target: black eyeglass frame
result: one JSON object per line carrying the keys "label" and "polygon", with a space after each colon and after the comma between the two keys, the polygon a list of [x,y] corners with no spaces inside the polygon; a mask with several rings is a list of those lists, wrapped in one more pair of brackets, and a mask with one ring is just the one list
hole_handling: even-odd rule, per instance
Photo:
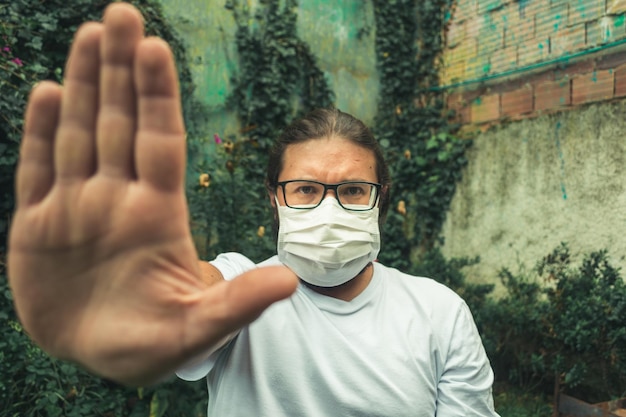
{"label": "black eyeglass frame", "polygon": [[[283,196],[286,206],[290,208],[304,210],[310,210],[319,206],[323,201],[328,190],[333,190],[337,201],[342,208],[349,211],[367,211],[371,210],[377,206],[379,202],[382,184],[365,181],[348,181],[332,184],[328,184],[313,180],[295,179],[297,180],[290,180],[277,182],[277,186],[281,187],[283,192]],[[285,189],[285,185],[289,183],[293,183],[295,182],[304,182],[318,184],[324,187],[321,200],[314,206],[308,207],[300,207],[290,206],[287,200]],[[340,200],[338,192],[338,187],[348,184],[367,184],[375,187],[375,196],[371,207],[363,209],[357,209],[345,207]]]}

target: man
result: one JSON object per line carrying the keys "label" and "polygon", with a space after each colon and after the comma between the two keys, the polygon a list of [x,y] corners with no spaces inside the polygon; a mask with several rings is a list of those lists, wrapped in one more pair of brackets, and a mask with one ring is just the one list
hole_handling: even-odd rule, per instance
{"label": "man", "polygon": [[71,49],[63,87],[44,81],[33,90],[28,104],[17,181],[17,206],[10,233],[9,277],[19,317],[34,341],[54,356],[76,362],[95,373],[129,385],[150,384],[176,371],[185,379],[208,378],[210,415],[493,416],[491,385],[494,377],[467,307],[454,293],[431,280],[408,276],[374,262],[379,249],[379,220],[386,209],[389,179],[380,152],[368,130],[358,120],[336,110],[320,110],[288,128],[279,141],[268,171],[268,190],[278,221],[278,256],[258,266],[239,254],[224,254],[211,263],[199,262],[191,239],[183,183],[185,156],[184,130],[173,58],[165,42],[143,37],[142,16],[129,4],[117,3],[108,7],[102,24],[88,22],[79,29]]}

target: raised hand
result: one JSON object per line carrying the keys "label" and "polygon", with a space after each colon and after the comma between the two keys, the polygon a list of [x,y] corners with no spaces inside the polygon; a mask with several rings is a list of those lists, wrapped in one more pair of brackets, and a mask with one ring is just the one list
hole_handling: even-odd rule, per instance
{"label": "raised hand", "polygon": [[10,232],[8,263],[9,278],[18,314],[30,337],[52,355],[80,363],[92,372],[128,384],[146,384],[165,376],[187,360],[203,352],[233,330],[255,319],[267,305],[292,293],[298,280],[285,268],[258,269],[227,283],[209,267],[200,268],[191,237],[183,185],[186,148],[176,73],[171,52],[162,39],[144,38],[141,15],[130,4],[116,3],[107,8],[103,23],[86,23],[78,30],[68,60],[63,87],[44,81],[34,89],[29,100],[17,177],[17,206]]}

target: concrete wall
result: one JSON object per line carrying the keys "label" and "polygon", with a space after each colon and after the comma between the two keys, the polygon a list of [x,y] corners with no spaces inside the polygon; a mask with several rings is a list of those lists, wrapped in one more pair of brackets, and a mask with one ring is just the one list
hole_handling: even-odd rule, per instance
{"label": "concrete wall", "polygon": [[567,242],[576,258],[593,251],[607,249],[614,266],[626,268],[626,205],[626,144],[624,140],[626,107],[626,28],[624,16],[626,0],[459,0],[451,21],[444,74],[449,106],[457,111],[457,119],[463,126],[463,132],[475,132],[475,145],[468,155],[469,163],[455,195],[443,230],[443,254],[452,257],[480,255],[481,263],[466,270],[475,282],[498,282],[497,273],[504,266],[513,271],[528,270],[563,241]]}
{"label": "concrete wall", "polygon": [[615,266],[626,267],[626,140],[626,102],[620,102],[594,105],[574,111],[549,115],[499,126],[478,136],[469,154],[469,163],[453,200],[444,229],[445,243],[442,250],[446,256],[481,256],[482,262],[467,271],[471,279],[480,282],[495,282],[499,268],[507,267],[516,273],[521,265],[530,268],[561,242],[568,242],[573,254],[579,255],[606,248]]}

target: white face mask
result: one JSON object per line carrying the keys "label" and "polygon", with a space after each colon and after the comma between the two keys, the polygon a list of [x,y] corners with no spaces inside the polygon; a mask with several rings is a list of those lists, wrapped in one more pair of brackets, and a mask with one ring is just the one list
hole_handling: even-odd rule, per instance
{"label": "white face mask", "polygon": [[279,227],[277,249],[279,260],[291,269],[303,280],[313,285],[324,287],[332,287],[340,285],[355,277],[370,262],[377,258],[380,248],[380,235],[378,221],[379,211],[377,207],[367,211],[348,211],[341,207],[335,198],[326,197],[318,207],[310,210],[301,210],[278,205]]}

